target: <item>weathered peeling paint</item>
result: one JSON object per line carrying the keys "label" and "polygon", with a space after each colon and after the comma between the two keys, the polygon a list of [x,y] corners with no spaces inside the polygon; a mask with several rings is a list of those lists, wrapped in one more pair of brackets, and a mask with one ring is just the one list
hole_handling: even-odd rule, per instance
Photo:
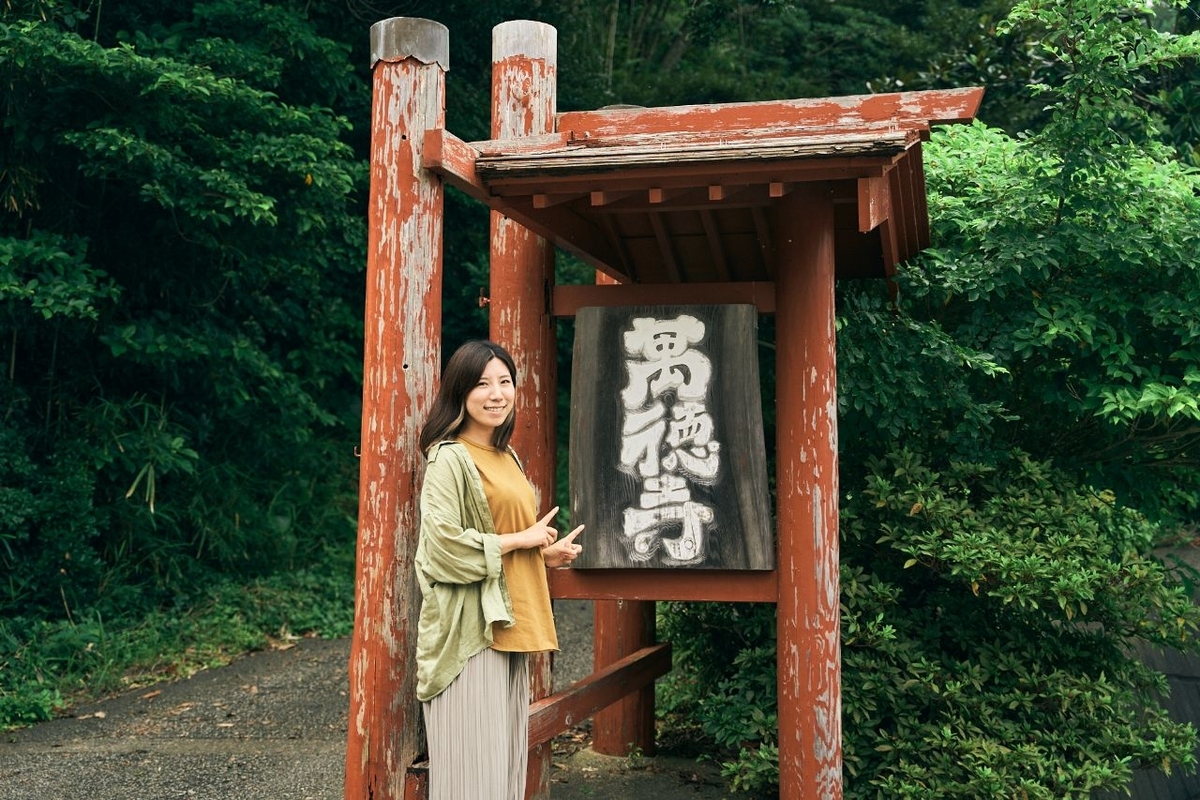
{"label": "weathered peeling paint", "polygon": [[777,441],[779,553],[778,670],[780,796],[786,800],[828,800],[842,797],[841,766],[839,609],[835,355],[833,287],[833,210],[828,195],[814,189],[785,198],[780,207],[781,230],[778,235],[777,322]]}
{"label": "weathered peeling paint", "polygon": [[[517,366],[516,402],[518,422],[512,439],[537,495],[538,509],[548,511],[555,494],[555,424],[556,352],[554,324],[548,306],[549,287],[554,281],[554,252],[545,240],[503,215],[491,213],[489,337],[507,347]],[[517,138],[548,133],[553,129],[556,107],[557,34],[553,26],[529,21],[516,21],[499,24],[492,31],[492,131],[495,138]],[[549,796],[550,748],[542,745],[531,752],[526,790],[527,798]],[[549,657],[538,655],[530,660],[531,699],[537,701],[553,692]]]}
{"label": "weathered peeling paint", "polygon": [[855,128],[882,123],[900,126],[910,123],[926,125],[930,122],[965,122],[973,118],[983,97],[983,88],[970,88],[765,102],[698,105],[648,109],[604,109],[596,111],[567,112],[559,116],[557,129],[580,139],[670,131],[687,132],[717,132],[726,130],[765,129],[799,125],[816,128]]}
{"label": "weathered peeling paint", "polygon": [[347,745],[345,797],[397,800],[403,797],[406,770],[418,753],[419,707],[415,699],[415,676],[409,662],[414,646],[415,627],[409,624],[419,605],[411,572],[416,536],[416,493],[420,466],[417,443],[418,427],[431,402],[440,361],[442,194],[440,181],[420,168],[424,130],[444,126],[444,72],[439,64],[412,58],[379,61],[374,70],[367,282],[366,288],[359,524],[356,591],[356,622],[350,662],[350,722]]}

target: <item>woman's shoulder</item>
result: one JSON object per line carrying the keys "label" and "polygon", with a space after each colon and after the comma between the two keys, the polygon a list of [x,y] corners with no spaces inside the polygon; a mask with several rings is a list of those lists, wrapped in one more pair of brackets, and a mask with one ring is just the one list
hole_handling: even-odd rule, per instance
{"label": "woman's shoulder", "polygon": [[460,460],[464,458],[469,458],[469,454],[465,447],[462,443],[452,440],[442,440],[431,445],[426,454],[426,460],[428,464],[434,464],[440,457],[448,461]]}

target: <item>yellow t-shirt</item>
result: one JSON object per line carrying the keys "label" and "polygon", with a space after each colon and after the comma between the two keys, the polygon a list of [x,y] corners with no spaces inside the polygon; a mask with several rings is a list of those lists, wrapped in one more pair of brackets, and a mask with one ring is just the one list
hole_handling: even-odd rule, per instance
{"label": "yellow t-shirt", "polygon": [[[499,623],[493,625],[493,649],[508,652],[534,652],[558,649],[545,565],[539,548],[512,550],[502,556],[502,567],[514,610],[515,624],[509,628]],[[513,533],[526,529],[539,519],[534,491],[512,454],[464,439],[459,439],[467,448],[480,475],[497,533]]]}

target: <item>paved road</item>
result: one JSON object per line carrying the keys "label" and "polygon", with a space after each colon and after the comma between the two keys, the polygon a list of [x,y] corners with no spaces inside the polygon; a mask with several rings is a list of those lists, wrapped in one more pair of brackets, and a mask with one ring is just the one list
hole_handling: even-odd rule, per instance
{"label": "paved road", "polygon": [[[222,668],[200,673],[188,679],[138,690],[75,709],[72,716],[0,735],[0,800],[343,800],[344,766],[347,724],[349,640],[301,640],[289,649],[255,653]],[[712,771],[680,759],[654,759],[644,768],[635,770],[627,759],[600,757],[586,748],[556,761],[551,793],[554,800],[606,799],[715,800],[726,795]],[[591,604],[584,601],[557,601],[556,610],[563,649],[556,661],[556,685],[563,686],[591,672]]]}

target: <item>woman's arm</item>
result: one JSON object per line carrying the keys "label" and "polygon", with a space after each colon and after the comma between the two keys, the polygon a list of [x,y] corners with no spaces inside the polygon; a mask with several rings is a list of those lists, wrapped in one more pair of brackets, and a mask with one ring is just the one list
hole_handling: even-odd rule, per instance
{"label": "woman's arm", "polygon": [[499,535],[502,554],[521,549],[545,548],[553,544],[557,535],[556,529],[550,527],[549,523],[559,511],[560,507],[556,506],[542,518],[528,528],[519,532]]}
{"label": "woman's arm", "polygon": [[480,530],[472,525],[467,507],[472,489],[461,464],[451,453],[441,452],[428,463],[421,493],[419,551],[422,568],[430,582],[462,584],[474,583],[500,574],[501,541],[493,532]]}

